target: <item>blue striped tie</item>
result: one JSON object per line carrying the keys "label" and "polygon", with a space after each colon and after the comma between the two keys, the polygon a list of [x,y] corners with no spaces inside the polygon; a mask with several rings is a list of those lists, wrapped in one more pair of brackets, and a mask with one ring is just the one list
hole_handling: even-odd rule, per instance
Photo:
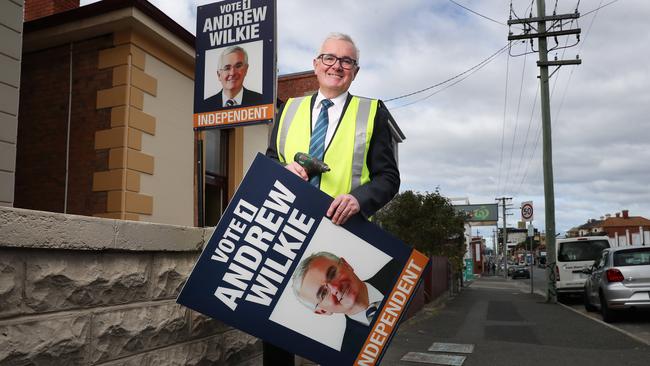
{"label": "blue striped tie", "polygon": [[[332,106],[333,102],[328,99],[321,100],[321,108],[313,131],[311,137],[309,150],[309,154],[313,157],[323,160],[325,144],[325,139],[329,122],[328,115],[328,108]],[[319,188],[320,180],[320,173],[310,179],[310,183]]]}

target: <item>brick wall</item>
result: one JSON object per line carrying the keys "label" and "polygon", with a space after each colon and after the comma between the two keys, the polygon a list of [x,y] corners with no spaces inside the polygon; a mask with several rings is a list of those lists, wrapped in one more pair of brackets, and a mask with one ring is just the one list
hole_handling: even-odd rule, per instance
{"label": "brick wall", "polygon": [[318,82],[316,76],[313,71],[309,71],[309,72],[280,76],[278,82],[278,98],[284,102],[289,98],[313,94],[318,91]]}
{"label": "brick wall", "polygon": [[25,21],[29,21],[35,19],[55,14],[61,12],[79,7],[81,1],[77,0],[25,0]]}
{"label": "brick wall", "polygon": [[65,173],[65,150],[66,142],[69,66],[69,47],[56,47],[39,52],[23,55],[21,74],[21,84],[19,106],[19,119],[17,135],[16,175],[15,186],[15,207],[29,208],[57,212],[63,212],[63,204]]}
{"label": "brick wall", "polygon": [[63,365],[130,365],[147,366],[178,365],[218,365],[249,366],[261,364],[261,341],[251,336],[176,304],[175,299],[210,233],[207,229],[122,221],[0,207],[0,365],[52,364]]}
{"label": "brick wall", "polygon": [[92,192],[93,171],[108,169],[108,150],[95,151],[94,146],[95,131],[110,127],[110,111],[96,109],[95,100],[97,90],[112,86],[112,70],[98,70],[97,65],[98,51],[112,45],[112,36],[105,36],[52,48],[23,55],[18,132],[15,203],[15,207],[63,213],[65,191],[66,147],[70,82],[70,56],[72,52],[72,92],[70,122],[70,136],[67,213],[89,215],[106,210],[106,192]]}
{"label": "brick wall", "polygon": [[92,192],[93,175],[94,171],[108,170],[108,150],[95,150],[94,141],[96,131],[105,129],[110,127],[110,110],[97,110],[96,105],[96,91],[108,87],[112,84],[112,70],[99,70],[97,66],[99,50],[109,47],[112,43],[112,36],[107,36],[75,43],[73,49],[73,66],[71,124],[70,169],[68,195],[68,213],[74,214],[89,215],[99,212],[104,212],[106,208],[106,192]]}

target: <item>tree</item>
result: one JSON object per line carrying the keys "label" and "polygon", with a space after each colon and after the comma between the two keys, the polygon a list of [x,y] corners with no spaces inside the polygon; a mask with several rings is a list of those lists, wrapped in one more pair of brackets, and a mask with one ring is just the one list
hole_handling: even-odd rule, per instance
{"label": "tree", "polygon": [[421,252],[428,255],[446,256],[456,270],[462,269],[464,255],[466,250],[464,234],[464,228],[465,216],[455,210],[448,199],[444,197],[437,190],[433,193],[428,193],[423,194],[410,191],[406,191],[399,194],[388,204],[376,214],[376,220],[379,225],[386,230]]}

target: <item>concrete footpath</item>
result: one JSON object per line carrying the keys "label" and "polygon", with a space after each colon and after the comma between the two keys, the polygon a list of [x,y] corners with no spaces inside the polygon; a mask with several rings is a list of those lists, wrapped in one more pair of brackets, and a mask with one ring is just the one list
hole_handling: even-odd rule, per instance
{"label": "concrete footpath", "polygon": [[[425,306],[418,314],[401,325],[380,365],[421,365],[432,364],[472,366],[479,365],[516,366],[529,365],[559,366],[634,365],[650,366],[650,350],[649,346],[612,329],[603,324],[580,315],[561,305],[546,303],[544,298],[538,294],[530,294],[528,288],[499,277],[484,277],[473,281],[456,296],[441,304]],[[435,343],[443,343],[441,352],[428,350]],[[464,345],[450,353],[450,343]],[[423,363],[421,361],[435,357],[434,362]],[[459,353],[467,350],[473,345],[472,353]]]}

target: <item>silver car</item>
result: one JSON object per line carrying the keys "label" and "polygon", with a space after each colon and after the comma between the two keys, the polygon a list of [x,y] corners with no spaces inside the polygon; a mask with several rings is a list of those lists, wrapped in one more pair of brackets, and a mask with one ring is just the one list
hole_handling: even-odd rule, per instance
{"label": "silver car", "polygon": [[600,257],[596,259],[593,265],[584,271],[589,275],[586,281],[584,289],[584,304],[587,311],[593,311],[600,309],[604,322],[610,322],[616,319],[616,310],[636,308],[650,308],[650,247],[644,246],[630,246],[626,247],[608,248],[603,250]]}

